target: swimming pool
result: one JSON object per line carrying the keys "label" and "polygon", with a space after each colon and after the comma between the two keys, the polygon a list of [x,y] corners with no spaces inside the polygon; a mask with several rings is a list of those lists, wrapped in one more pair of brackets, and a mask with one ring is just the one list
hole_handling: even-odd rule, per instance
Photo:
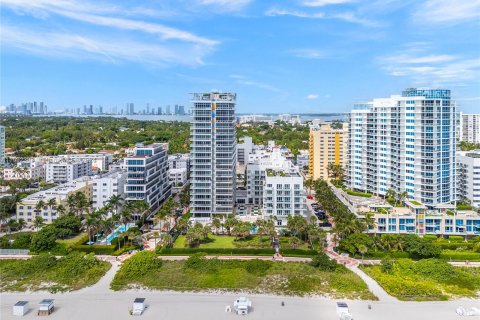
{"label": "swimming pool", "polygon": [[127,224],[126,226],[122,224],[118,227],[101,242],[103,243],[107,243],[105,244],[110,245],[112,240],[118,236],[118,234],[127,230],[131,227],[135,225],[133,224]]}

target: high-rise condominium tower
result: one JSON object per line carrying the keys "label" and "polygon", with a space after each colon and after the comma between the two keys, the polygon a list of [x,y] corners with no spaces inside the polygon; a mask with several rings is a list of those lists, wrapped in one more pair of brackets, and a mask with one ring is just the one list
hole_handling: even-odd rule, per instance
{"label": "high-rise condominium tower", "polygon": [[229,93],[210,92],[212,93],[193,93],[192,103],[191,146],[191,212],[195,218],[204,219],[209,219],[215,214],[232,214],[235,202],[236,170],[236,142],[235,115],[236,93]]}
{"label": "high-rise condominium tower", "polygon": [[472,143],[480,143],[480,114],[462,114],[461,112],[460,117],[460,140]]}
{"label": "high-rise condominium tower", "polygon": [[456,132],[455,127],[457,114],[455,103],[450,100],[450,90],[443,90],[408,88],[399,95],[374,100],[365,104],[356,105],[350,114],[348,163],[345,177],[348,185],[352,189],[381,195],[385,195],[389,188],[398,193],[407,192],[409,199],[418,201],[430,207],[455,200],[455,164]]}

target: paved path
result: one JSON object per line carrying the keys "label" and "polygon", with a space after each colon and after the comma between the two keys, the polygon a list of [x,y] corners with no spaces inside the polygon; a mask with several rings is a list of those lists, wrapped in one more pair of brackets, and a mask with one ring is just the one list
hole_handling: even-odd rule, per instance
{"label": "paved path", "polygon": [[388,294],[378,283],[365,273],[356,266],[347,266],[347,268],[358,275],[367,285],[370,291],[382,302],[394,302],[399,300]]}
{"label": "paved path", "polygon": [[95,284],[89,287],[84,288],[70,293],[75,294],[93,293],[97,294],[108,294],[112,292],[110,289],[110,284],[112,281],[117,271],[119,270],[120,264],[119,262],[111,262],[112,266],[108,272]]}

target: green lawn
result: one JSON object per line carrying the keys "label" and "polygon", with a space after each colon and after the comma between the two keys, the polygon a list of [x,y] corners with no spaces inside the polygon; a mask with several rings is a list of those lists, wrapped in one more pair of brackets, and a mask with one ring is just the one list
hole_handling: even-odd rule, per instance
{"label": "green lawn", "polygon": [[[271,238],[267,236],[252,236],[247,239],[239,240],[235,241],[235,237],[231,236],[223,235],[219,236],[215,235],[209,235],[209,239],[202,242],[199,246],[199,248],[231,249],[240,248],[272,248]],[[185,236],[182,235],[178,237],[173,246],[173,248],[186,248],[187,246]],[[282,249],[287,249],[291,248],[289,244],[289,237],[280,237],[280,245]],[[307,243],[304,243],[297,248],[298,249],[309,250],[309,247]]]}
{"label": "green lawn", "polygon": [[382,269],[382,266],[361,266],[364,271],[378,282],[389,294],[396,297],[401,300],[413,301],[438,300],[446,300],[464,297],[479,297],[480,285],[480,268],[466,268],[454,267],[440,259],[431,259],[421,260],[416,262],[409,259],[399,259],[393,262],[393,266],[390,270]]}
{"label": "green lawn", "polygon": [[[344,267],[339,265],[334,272],[325,272],[306,263],[280,262],[254,260],[250,261],[206,259],[193,256],[187,261],[176,261],[150,262],[140,258],[137,263],[124,264],[116,275],[110,286],[115,290],[122,290],[139,286],[144,288],[162,290],[195,291],[223,290],[235,292],[240,290],[255,293],[304,296],[309,295],[327,295],[332,298],[377,299],[369,292],[365,283],[356,275]],[[146,259],[154,260],[158,258],[147,253],[139,253],[140,255],[144,254]],[[141,265],[147,265],[148,269],[143,272]]]}
{"label": "green lawn", "polygon": [[9,291],[29,291],[47,290],[51,292],[77,290],[95,284],[111,267],[110,263],[98,260],[92,255],[87,255],[77,252],[73,252],[66,256],[58,259],[51,255],[45,254],[38,255],[26,260],[0,260],[0,292]]}
{"label": "green lawn", "polygon": [[76,236],[72,238],[63,240],[56,240],[56,242],[64,245],[68,248],[74,246],[78,244],[82,244],[88,240],[88,236],[87,233],[81,233]]}

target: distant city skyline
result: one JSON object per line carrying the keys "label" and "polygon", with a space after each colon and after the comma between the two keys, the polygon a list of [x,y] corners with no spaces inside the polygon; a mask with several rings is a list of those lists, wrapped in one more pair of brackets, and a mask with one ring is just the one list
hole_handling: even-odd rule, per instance
{"label": "distant city skyline", "polygon": [[480,103],[480,43],[478,39],[480,1],[428,0],[371,0],[287,0],[283,2],[251,0],[177,0],[130,2],[106,0],[101,2],[72,0],[3,0],[1,4],[1,37],[0,105],[18,104],[25,101],[46,101],[50,112],[67,108],[81,108],[85,105],[103,106],[105,112],[115,105],[119,110],[131,101],[142,109],[148,104],[153,108],[178,105],[190,106],[190,92],[202,92],[214,89],[238,94],[237,113],[315,113],[348,112],[354,104],[412,87],[449,88],[461,111],[468,113],[478,112]]}

